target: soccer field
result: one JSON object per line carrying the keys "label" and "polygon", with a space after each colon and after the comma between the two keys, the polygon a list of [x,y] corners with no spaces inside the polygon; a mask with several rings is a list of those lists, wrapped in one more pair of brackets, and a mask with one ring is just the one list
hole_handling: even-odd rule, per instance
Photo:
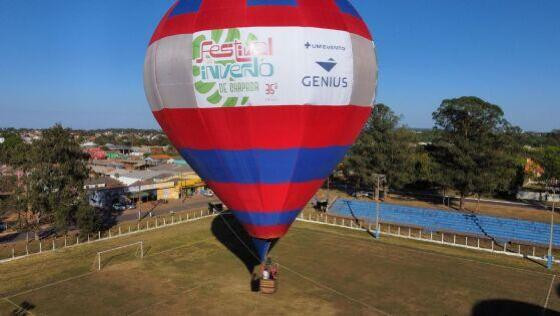
{"label": "soccer field", "polygon": [[[538,264],[525,260],[393,238],[377,240],[362,232],[298,222],[272,251],[272,257],[281,265],[279,292],[269,296],[252,291],[251,272],[255,263],[247,249],[232,233],[221,216],[122,238],[104,241],[0,265],[0,315],[8,315],[17,312],[39,315],[152,315],[217,314],[225,315],[275,314],[470,315],[510,315],[522,313],[542,315],[546,304],[549,310],[544,315],[555,315],[560,308],[558,271],[549,272]],[[141,260],[135,253],[135,249],[124,249],[102,258],[103,270],[97,271],[96,252],[140,240],[144,241],[145,255]],[[231,217],[225,218],[235,230],[240,229]]]}

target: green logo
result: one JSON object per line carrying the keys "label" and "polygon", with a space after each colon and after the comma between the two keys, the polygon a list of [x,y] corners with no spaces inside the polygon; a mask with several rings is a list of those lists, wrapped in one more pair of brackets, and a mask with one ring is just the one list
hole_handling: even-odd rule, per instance
{"label": "green logo", "polygon": [[274,76],[274,66],[270,63],[264,62],[262,57],[272,56],[272,38],[265,41],[259,41],[255,35],[250,33],[244,41],[241,40],[241,33],[239,29],[224,29],[210,31],[196,37],[193,41],[193,76],[195,80],[195,89],[198,94],[203,96],[210,104],[231,107],[239,105],[246,105],[249,101],[249,93],[260,91],[259,78]]}

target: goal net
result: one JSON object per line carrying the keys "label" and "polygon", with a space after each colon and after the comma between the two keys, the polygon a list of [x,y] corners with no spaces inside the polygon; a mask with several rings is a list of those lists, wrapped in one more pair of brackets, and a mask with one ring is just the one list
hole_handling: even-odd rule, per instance
{"label": "goal net", "polygon": [[108,262],[112,258],[119,256],[129,255],[133,254],[131,253],[134,249],[134,257],[143,259],[144,253],[144,248],[143,241],[136,242],[112,248],[98,252],[96,257],[97,265],[98,270],[101,270]]}

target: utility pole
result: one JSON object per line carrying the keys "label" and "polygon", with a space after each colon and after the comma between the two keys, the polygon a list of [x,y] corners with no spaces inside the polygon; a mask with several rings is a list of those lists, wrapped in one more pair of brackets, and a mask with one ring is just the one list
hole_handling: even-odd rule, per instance
{"label": "utility pole", "polygon": [[[378,203],[380,200],[380,189],[381,183],[383,180],[386,184],[386,176],[382,174],[373,174],[373,178],[374,176],[376,179],[376,183],[374,193],[374,198]],[[386,195],[386,192],[385,193]]]}
{"label": "utility pole", "polygon": [[380,202],[379,201],[380,189],[379,190],[380,186],[380,177],[378,174],[377,179],[376,195],[376,201]]}
{"label": "utility pole", "polygon": [[552,185],[552,193],[553,191],[552,198],[551,221],[550,230],[549,245],[547,261],[547,267],[548,269],[552,269],[553,262],[554,258],[552,254],[553,241],[554,225],[555,202],[555,197],[556,187]]}
{"label": "utility pole", "polygon": [[376,229],[375,236],[378,240],[380,237],[380,233],[379,218],[380,204],[378,200],[376,203]]}
{"label": "utility pole", "polygon": [[329,174],[327,181],[327,192],[326,196],[327,204],[327,208],[328,208],[330,201],[330,176]]}

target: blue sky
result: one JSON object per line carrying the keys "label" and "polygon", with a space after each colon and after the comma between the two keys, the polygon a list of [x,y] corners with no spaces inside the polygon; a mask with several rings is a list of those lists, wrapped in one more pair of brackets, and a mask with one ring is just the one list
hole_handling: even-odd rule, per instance
{"label": "blue sky", "polygon": [[[431,114],[444,98],[466,95],[475,95],[502,106],[509,121],[527,130],[545,131],[560,127],[560,22],[557,15],[560,10],[560,0],[525,1],[515,0],[385,0],[353,0],[354,4],[370,27],[375,37],[380,67],[380,82],[377,102],[384,102],[403,116],[403,122],[412,127],[432,127]],[[151,114],[143,91],[142,70],[146,46],[158,21],[173,1],[169,0],[73,0],[28,0],[24,1],[0,0],[0,127],[47,127],[57,122],[73,128],[135,127],[144,128],[158,128]]]}

